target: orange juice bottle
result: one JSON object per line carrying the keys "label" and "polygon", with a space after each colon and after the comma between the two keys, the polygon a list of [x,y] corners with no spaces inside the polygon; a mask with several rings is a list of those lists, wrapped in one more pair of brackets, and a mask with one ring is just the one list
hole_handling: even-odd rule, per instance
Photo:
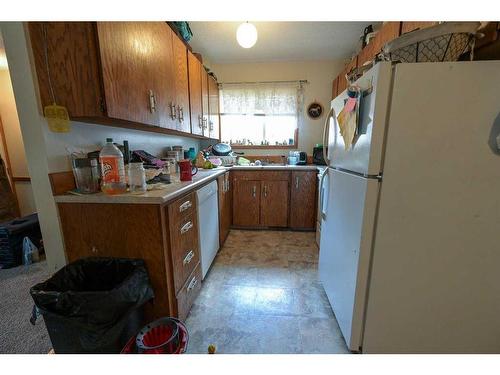
{"label": "orange juice bottle", "polygon": [[101,188],[104,193],[112,195],[125,193],[127,188],[126,184],[125,175],[124,160],[122,152],[113,144],[113,138],[106,138],[106,145],[101,150],[99,155],[100,159],[102,177]]}

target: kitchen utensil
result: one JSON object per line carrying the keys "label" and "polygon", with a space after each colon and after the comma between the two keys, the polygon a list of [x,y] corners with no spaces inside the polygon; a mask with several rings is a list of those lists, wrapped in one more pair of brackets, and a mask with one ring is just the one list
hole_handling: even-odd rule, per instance
{"label": "kitchen utensil", "polygon": [[198,168],[197,167],[192,165],[190,160],[184,159],[185,160],[180,160],[178,163],[180,171],[180,180],[183,181],[192,181],[192,176],[193,176],[198,172]]}
{"label": "kitchen utensil", "polygon": [[245,153],[239,152],[233,152],[231,147],[229,144],[223,143],[219,143],[211,146],[211,151],[213,155],[218,156],[229,156],[242,155]]}

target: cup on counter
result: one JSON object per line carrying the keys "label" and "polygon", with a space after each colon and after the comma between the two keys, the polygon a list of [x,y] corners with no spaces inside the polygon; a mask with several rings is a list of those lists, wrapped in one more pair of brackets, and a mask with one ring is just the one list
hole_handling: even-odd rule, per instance
{"label": "cup on counter", "polygon": [[180,180],[183,181],[192,181],[192,176],[193,176],[198,172],[198,168],[197,167],[192,165],[190,160],[185,159],[183,160],[178,161],[178,165],[180,170]]}

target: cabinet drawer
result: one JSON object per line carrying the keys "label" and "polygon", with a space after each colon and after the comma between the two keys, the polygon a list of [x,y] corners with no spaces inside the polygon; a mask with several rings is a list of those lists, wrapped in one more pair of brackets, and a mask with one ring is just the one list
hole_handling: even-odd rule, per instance
{"label": "cabinet drawer", "polygon": [[188,215],[177,223],[172,223],[170,228],[171,232],[171,249],[174,281],[175,291],[177,292],[184,284],[188,276],[189,276],[199,260],[198,225],[196,215]]}
{"label": "cabinet drawer", "polygon": [[274,180],[281,181],[285,180],[288,181],[290,177],[290,171],[267,171],[257,170],[255,171],[232,171],[231,173],[234,180],[250,180],[254,181],[263,180],[267,180],[271,181]]}
{"label": "cabinet drawer", "polygon": [[169,204],[168,208],[169,214],[169,219],[170,223],[177,223],[187,216],[196,213],[196,198],[194,192],[180,198]]}
{"label": "cabinet drawer", "polygon": [[188,315],[192,305],[194,301],[198,295],[201,289],[201,266],[199,262],[182,288],[177,295],[178,317],[181,320],[185,320]]}

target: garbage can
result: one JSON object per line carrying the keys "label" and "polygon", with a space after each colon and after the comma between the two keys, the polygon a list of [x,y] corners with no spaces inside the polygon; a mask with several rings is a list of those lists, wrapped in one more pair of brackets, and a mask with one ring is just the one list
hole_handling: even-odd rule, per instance
{"label": "garbage can", "polygon": [[74,262],[64,267],[46,281],[31,287],[30,293],[45,322],[55,353],[119,353],[129,338],[137,333],[143,325],[143,304],[155,296],[154,295],[143,259],[101,258],[85,258]]}

